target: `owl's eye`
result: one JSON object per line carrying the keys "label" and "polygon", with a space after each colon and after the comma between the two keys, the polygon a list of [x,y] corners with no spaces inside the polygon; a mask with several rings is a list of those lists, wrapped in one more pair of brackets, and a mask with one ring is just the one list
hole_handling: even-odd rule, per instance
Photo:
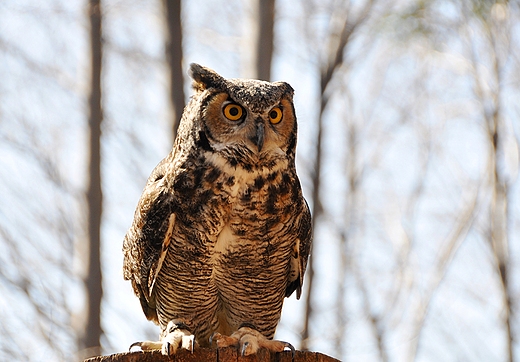
{"label": "owl's eye", "polygon": [[237,121],[241,119],[243,115],[244,111],[243,111],[242,107],[236,104],[231,103],[229,104],[228,104],[224,107],[223,112],[226,118],[232,121]]}
{"label": "owl's eye", "polygon": [[282,110],[278,107],[274,107],[269,113],[269,117],[270,121],[272,124],[276,124],[280,122],[282,119],[282,114],[283,116]]}

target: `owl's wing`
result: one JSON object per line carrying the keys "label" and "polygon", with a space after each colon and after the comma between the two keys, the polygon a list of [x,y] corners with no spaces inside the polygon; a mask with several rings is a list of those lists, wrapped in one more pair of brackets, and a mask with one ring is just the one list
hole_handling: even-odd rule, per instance
{"label": "owl's wing", "polygon": [[297,239],[294,245],[293,254],[291,260],[289,279],[285,295],[288,298],[295,290],[297,299],[299,299],[301,295],[301,290],[303,283],[303,279],[307,264],[312,242],[312,221],[309,207],[305,199],[303,205],[303,211],[300,217]]}
{"label": "owl's wing", "polygon": [[152,172],[143,191],[135,212],[133,222],[124,239],[123,246],[124,261],[123,266],[124,279],[131,281],[135,294],[139,297],[143,311],[148,319],[157,322],[157,317],[154,300],[151,292],[165,256],[175,221],[175,215],[172,211],[174,197],[170,187],[167,186],[168,172],[171,164],[167,159],[163,159]]}

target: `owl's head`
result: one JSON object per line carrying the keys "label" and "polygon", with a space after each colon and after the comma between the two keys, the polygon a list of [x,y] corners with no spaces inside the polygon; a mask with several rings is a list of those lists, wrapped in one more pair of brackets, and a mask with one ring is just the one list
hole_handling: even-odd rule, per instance
{"label": "owl's head", "polygon": [[228,79],[224,78],[212,70],[196,64],[190,64],[190,73],[196,93],[194,97],[199,105],[196,117],[198,125],[193,124],[198,130],[195,136],[197,146],[222,153],[226,158],[239,159],[247,158],[253,162],[260,162],[277,157],[294,157],[296,142],[297,123],[293,105],[293,88],[285,82],[269,82],[256,80],[234,79]]}

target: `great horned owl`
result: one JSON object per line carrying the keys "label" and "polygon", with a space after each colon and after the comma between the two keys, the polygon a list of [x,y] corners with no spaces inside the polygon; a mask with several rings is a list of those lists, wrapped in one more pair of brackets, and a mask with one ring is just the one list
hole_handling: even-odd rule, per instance
{"label": "great horned owl", "polygon": [[124,279],[130,280],[147,318],[161,326],[160,342],[137,342],[144,349],[161,349],[166,354],[174,353],[178,347],[193,348],[194,342],[203,347],[210,346],[212,335],[217,341],[217,346],[238,345],[243,354],[251,354],[261,347],[282,351],[287,344],[272,340],[281,314],[283,300],[295,291],[299,299],[311,243],[311,217],[295,170],[295,156],[297,125],[293,101],[293,90],[288,83],[237,79],[225,79],[212,70],[192,63],[190,69],[195,93],[184,111],[172,151],[157,166],[150,175],[136,209],[133,222],[124,239]]}

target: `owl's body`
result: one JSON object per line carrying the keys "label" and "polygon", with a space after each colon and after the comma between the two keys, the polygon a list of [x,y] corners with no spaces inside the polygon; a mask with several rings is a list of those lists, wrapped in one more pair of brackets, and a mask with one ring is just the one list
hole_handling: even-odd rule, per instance
{"label": "owl's body", "polygon": [[124,277],[130,279],[147,317],[160,325],[163,339],[169,332],[166,327],[172,319],[190,331],[201,346],[209,346],[209,337],[216,332],[228,335],[245,326],[253,328],[269,339],[273,337],[281,312],[284,297],[289,296],[296,290],[299,297],[311,241],[310,214],[302,194],[295,168],[296,120],[292,103],[292,88],[286,83],[272,83],[250,80],[227,80],[210,70],[193,64],[191,70],[196,92],[184,112],[176,141],[172,151],[152,172],[136,210],[134,221],[124,240]]}

